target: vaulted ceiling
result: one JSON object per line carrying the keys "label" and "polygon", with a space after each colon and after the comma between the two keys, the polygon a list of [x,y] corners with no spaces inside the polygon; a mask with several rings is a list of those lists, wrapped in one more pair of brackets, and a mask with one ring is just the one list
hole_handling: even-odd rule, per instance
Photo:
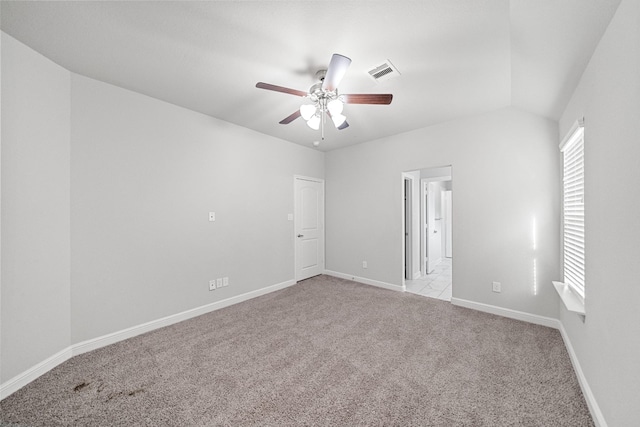
{"label": "vaulted ceiling", "polygon": [[[351,126],[339,132],[328,121],[324,139],[317,149],[330,150],[512,105],[557,121],[620,0],[455,0],[391,1],[236,1],[195,2],[85,2],[45,1],[41,2],[1,1],[1,29],[72,72],[107,82],[282,139],[307,146],[320,139],[320,132],[309,129],[301,118],[285,126],[277,123],[300,107],[302,97],[256,89],[255,84],[260,81],[305,91],[316,82],[315,71],[327,67],[333,52],[350,57],[353,61],[339,87],[341,93],[393,93],[392,105],[347,105],[344,112]],[[401,74],[395,78],[378,82],[369,77],[368,70],[389,59]]]}

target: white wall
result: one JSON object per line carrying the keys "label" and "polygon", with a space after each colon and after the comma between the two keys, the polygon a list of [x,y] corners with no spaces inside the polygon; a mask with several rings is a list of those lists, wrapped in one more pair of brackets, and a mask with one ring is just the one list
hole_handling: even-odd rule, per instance
{"label": "white wall", "polygon": [[[557,297],[550,281],[559,275],[559,173],[558,132],[556,123],[512,108],[508,108],[483,115],[451,122],[326,153],[327,225],[327,269],[355,276],[362,276],[361,260],[368,260],[367,278],[399,286],[402,282],[402,241],[401,186],[398,181],[402,171],[452,164],[456,189],[453,196],[454,297],[550,317],[557,317]],[[502,282],[503,293],[491,293],[491,284],[493,280]],[[533,250],[533,222],[535,218],[538,247]]]}
{"label": "white wall", "polygon": [[[104,83],[70,73],[3,33],[2,38],[2,258],[0,380],[3,390],[11,390],[71,355],[70,346],[150,321],[294,279],[293,221],[287,221],[287,214],[293,213],[293,178],[294,174],[324,178],[324,153],[292,144]],[[231,286],[210,292],[208,280],[228,275]],[[208,211],[216,211],[216,222],[208,222]],[[43,368],[30,371],[43,361]]]}
{"label": "white wall", "polygon": [[560,317],[590,388],[609,426],[640,425],[640,322],[637,309],[640,298],[640,170],[639,166],[640,151],[640,1],[623,0],[596,50],[560,121],[560,135],[564,136],[576,118],[585,117],[585,146],[586,318],[584,323],[576,316],[561,308]]}
{"label": "white wall", "polygon": [[[287,213],[293,213],[293,174],[324,178],[323,153],[273,138],[108,84],[72,74],[71,198],[72,288],[72,342],[78,342],[219,300],[294,279],[293,221],[287,221]],[[209,292],[207,281],[224,276],[230,277],[230,287]],[[216,211],[216,222],[208,222],[208,211]]]}
{"label": "white wall", "polygon": [[2,32],[2,148],[2,230],[1,235],[2,257],[0,382],[5,382],[30,367],[67,347],[70,342],[70,242],[69,145],[70,123],[70,73]]}
{"label": "white wall", "polygon": [[440,180],[451,179],[452,170],[450,166],[442,166],[444,167],[439,167],[425,168],[420,170],[421,178],[425,179],[430,178],[435,178],[432,180]]}

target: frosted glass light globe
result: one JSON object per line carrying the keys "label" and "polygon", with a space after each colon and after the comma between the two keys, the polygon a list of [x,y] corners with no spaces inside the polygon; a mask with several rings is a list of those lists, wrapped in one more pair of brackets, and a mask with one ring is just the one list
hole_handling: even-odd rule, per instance
{"label": "frosted glass light globe", "polygon": [[316,107],[315,105],[307,104],[303,104],[300,108],[300,112],[303,119],[307,121],[316,113]]}
{"label": "frosted glass light globe", "polygon": [[346,120],[346,116],[345,116],[341,114],[333,114],[333,112],[331,117],[333,121],[336,128],[342,125]]}
{"label": "frosted glass light globe", "polygon": [[327,108],[332,115],[338,115],[342,113],[343,109],[343,103],[338,99],[333,99],[335,100],[331,100],[327,105]]}
{"label": "frosted glass light globe", "polygon": [[307,122],[308,126],[312,129],[314,130],[318,130],[320,125],[320,117],[317,115],[313,115]]}

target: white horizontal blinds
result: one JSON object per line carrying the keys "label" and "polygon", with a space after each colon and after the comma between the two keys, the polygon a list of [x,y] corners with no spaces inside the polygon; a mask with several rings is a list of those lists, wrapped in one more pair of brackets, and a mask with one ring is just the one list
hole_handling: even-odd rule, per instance
{"label": "white horizontal blinds", "polygon": [[561,147],[563,154],[563,240],[564,252],[563,256],[564,272],[564,280],[583,300],[585,296],[585,237],[584,214],[584,141],[582,124],[580,122]]}

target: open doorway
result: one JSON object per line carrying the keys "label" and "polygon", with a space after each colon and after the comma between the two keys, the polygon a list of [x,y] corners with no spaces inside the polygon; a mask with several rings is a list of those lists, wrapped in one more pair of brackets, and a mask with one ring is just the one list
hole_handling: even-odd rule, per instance
{"label": "open doorway", "polygon": [[[452,296],[453,282],[453,253],[452,240],[453,226],[452,217],[453,189],[452,166],[427,168],[403,173],[404,193],[413,195],[413,205],[409,208],[405,202],[403,206],[405,242],[404,248],[405,272],[404,283],[406,291],[429,297],[450,301]],[[407,259],[413,262],[415,271],[411,274],[407,274]],[[407,245],[407,231],[414,242],[419,241],[419,245]],[[413,186],[410,190],[407,185]]]}

